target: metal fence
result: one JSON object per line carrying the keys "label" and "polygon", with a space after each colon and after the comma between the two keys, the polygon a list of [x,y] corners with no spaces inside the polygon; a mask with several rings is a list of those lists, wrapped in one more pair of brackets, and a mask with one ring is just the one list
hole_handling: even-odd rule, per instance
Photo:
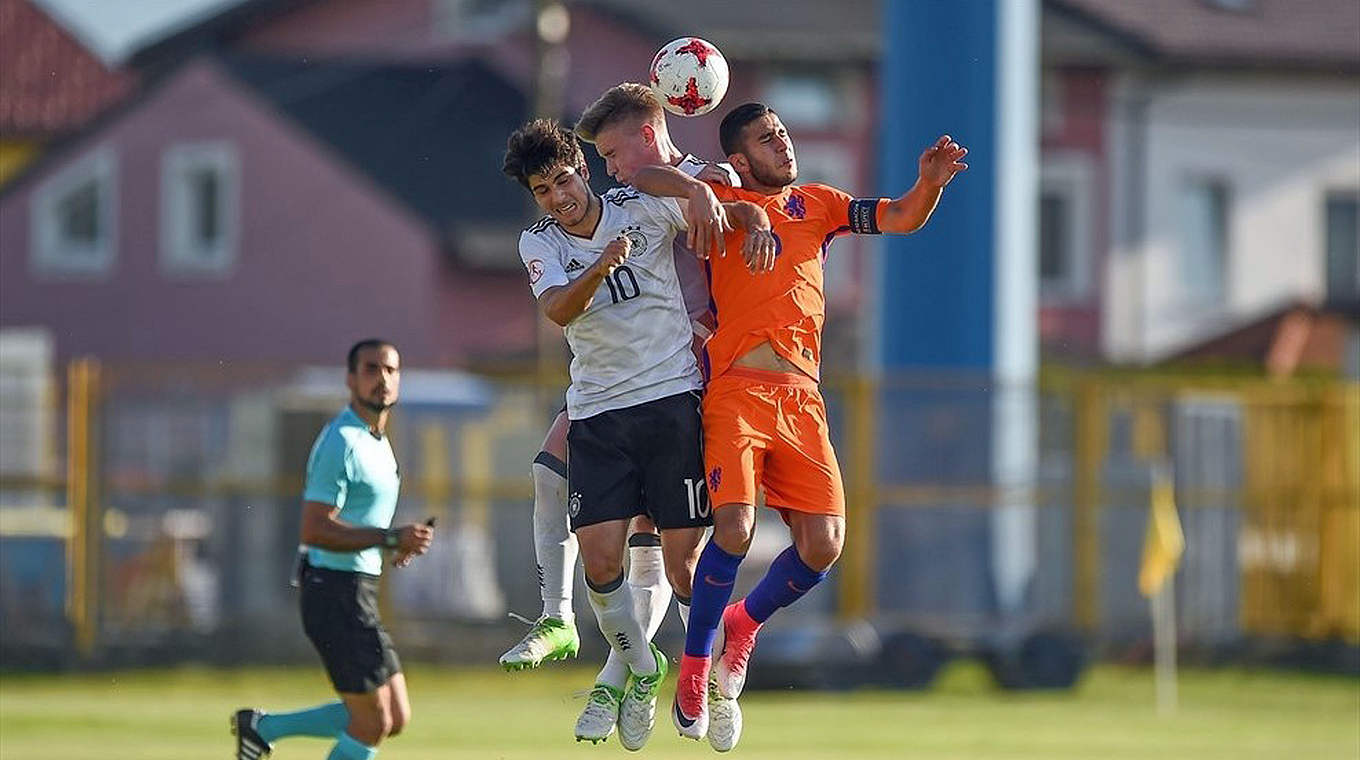
{"label": "metal fence", "polygon": [[[965,639],[1014,628],[1069,627],[1109,646],[1136,646],[1150,637],[1147,604],[1135,588],[1153,465],[1173,470],[1188,549],[1177,578],[1182,643],[1214,647],[1263,637],[1360,642],[1360,385],[1329,380],[1275,381],[1206,377],[1164,377],[1047,371],[1038,388],[998,388],[971,378],[832,378],[824,385],[850,504],[846,555],[828,583],[797,607],[790,624],[868,619],[880,630],[915,629]],[[224,662],[272,661],[305,655],[288,576],[297,541],[302,475],[311,441],[344,402],[342,367],[115,365],[77,359],[55,378],[43,366],[9,360],[0,370],[0,667],[206,658]],[[532,615],[538,606],[532,549],[530,461],[560,400],[561,385],[518,376],[407,369],[391,435],[404,478],[398,519],[441,518],[431,554],[385,577],[384,611],[407,649],[450,660],[487,658],[517,635],[506,623],[507,610]],[[996,419],[1017,410],[1036,422],[1032,463],[1017,479],[997,478]],[[777,517],[765,514],[739,584],[749,585],[788,539]],[[662,637],[679,635],[669,621]]]}

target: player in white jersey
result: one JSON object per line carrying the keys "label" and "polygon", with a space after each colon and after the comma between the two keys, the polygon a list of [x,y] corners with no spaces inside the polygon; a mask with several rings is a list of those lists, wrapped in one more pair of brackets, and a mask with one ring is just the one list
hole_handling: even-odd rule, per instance
{"label": "player in white jersey", "polygon": [[[584,562],[591,605],[607,642],[629,668],[624,694],[602,694],[618,703],[618,726],[624,747],[640,749],[654,726],[656,692],[666,673],[666,658],[648,641],[622,570],[629,519],[646,514],[657,525],[667,576],[678,592],[689,595],[692,570],[709,516],[701,459],[698,393],[703,384],[690,346],[692,333],[674,267],[673,240],[679,230],[703,233],[702,249],[718,247],[728,213],[749,231],[745,252],[750,258],[772,256],[775,245],[766,216],[752,204],[691,204],[654,198],[624,187],[597,197],[588,186],[589,173],[575,137],[552,121],[537,120],[519,129],[508,141],[504,171],[528,189],[547,216],[522,233],[519,250],[543,314],[564,327],[573,354],[568,402],[568,510]],[[686,221],[685,212],[705,220],[702,230]],[[580,735],[576,738],[598,740],[608,736]]]}
{"label": "player in white jersey", "polygon": [[[532,467],[535,493],[533,514],[536,564],[543,606],[541,614],[521,640],[500,656],[501,665],[510,671],[536,667],[543,662],[574,656],[579,646],[571,600],[577,549],[568,521],[565,456],[568,421],[565,407],[551,426]],[[643,165],[668,164],[702,180],[732,183],[740,182],[730,167],[706,162],[680,152],[670,139],[663,110],[648,87],[630,82],[612,88],[585,111],[577,125],[578,135],[598,145],[610,174],[624,184]],[[664,578],[659,540],[652,525],[645,517],[637,517],[631,529],[627,579],[651,632],[659,627],[671,600],[671,588]],[[713,325],[704,264],[678,239],[674,245],[674,265],[694,333],[692,345],[697,356]],[[598,681],[622,689],[628,672],[620,659],[611,655]],[[686,598],[679,598],[681,621],[687,619]]]}
{"label": "player in white jersey", "polygon": [[[740,180],[730,165],[706,162],[689,155],[682,155],[669,139],[664,110],[649,86],[625,82],[610,89],[583,113],[574,130],[581,139],[594,145],[612,177],[630,186],[639,170],[649,166],[669,164],[689,175],[727,185],[740,185]],[[676,264],[694,328],[696,354],[704,361],[703,345],[715,324],[708,284],[707,264],[676,241]],[[734,746],[741,732],[741,714],[735,700],[721,700],[719,690],[709,692],[716,698],[710,703],[708,739],[715,750],[726,751]],[[676,597],[683,623],[688,624],[690,598],[677,590]],[[659,614],[649,631],[654,633],[660,622]],[[703,198],[693,198],[701,206],[707,201]],[[600,678],[608,676],[608,663]],[[582,720],[588,720],[588,713],[583,713]]]}

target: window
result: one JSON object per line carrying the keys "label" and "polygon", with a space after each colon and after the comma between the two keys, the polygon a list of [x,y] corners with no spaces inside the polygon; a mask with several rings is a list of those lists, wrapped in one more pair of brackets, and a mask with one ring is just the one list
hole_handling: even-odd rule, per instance
{"label": "window", "polygon": [[1205,0],[1210,7],[1220,10],[1236,12],[1244,12],[1252,10],[1255,5],[1255,0]]}
{"label": "window", "polygon": [[1183,183],[1181,197],[1181,240],[1180,273],[1187,306],[1216,306],[1224,301],[1228,255],[1228,218],[1230,195],[1227,183],[1217,179],[1194,178]]}
{"label": "window", "polygon": [[202,143],[175,146],[166,151],[162,160],[161,261],[165,270],[179,274],[223,274],[230,270],[236,259],[238,219],[238,165],[234,149],[226,143]]}
{"label": "window", "polygon": [[115,156],[110,150],[100,150],[73,164],[44,183],[34,194],[31,209],[31,263],[35,274],[59,277],[99,277],[111,271],[116,253],[115,202],[117,164]]}
{"label": "window", "polygon": [[523,26],[533,17],[535,6],[525,0],[437,0],[431,8],[432,28],[439,34],[448,39],[480,42],[501,37]]}
{"label": "window", "polygon": [[1354,301],[1360,298],[1360,234],[1357,222],[1357,211],[1360,204],[1360,191],[1328,193],[1325,202],[1325,236],[1326,292],[1328,301]]}
{"label": "window", "polygon": [[1057,285],[1069,278],[1072,266],[1072,247],[1069,233],[1071,223],[1070,199],[1066,193],[1044,190],[1040,196],[1040,248],[1039,255],[1041,280],[1048,285]]}
{"label": "window", "polygon": [[764,99],[779,115],[782,122],[791,130],[800,129],[826,129],[847,122],[847,112],[836,79],[823,73],[803,73],[786,73],[775,76],[764,89]]}
{"label": "window", "polygon": [[1062,72],[1045,69],[1040,79],[1040,124],[1042,137],[1055,137],[1061,135],[1065,127],[1066,94]]}
{"label": "window", "polygon": [[1085,301],[1090,295],[1092,276],[1092,215],[1093,171],[1089,158],[1079,154],[1060,154],[1046,157],[1042,166],[1039,196],[1039,245],[1038,256],[1041,299],[1048,304]]}

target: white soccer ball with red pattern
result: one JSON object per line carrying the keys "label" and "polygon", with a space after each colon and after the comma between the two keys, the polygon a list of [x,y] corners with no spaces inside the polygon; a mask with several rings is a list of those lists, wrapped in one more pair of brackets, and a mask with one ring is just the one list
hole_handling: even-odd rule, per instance
{"label": "white soccer ball with red pattern", "polygon": [[698,116],[709,112],[717,107],[726,93],[729,83],[729,70],[727,62],[719,50],[709,42],[696,37],[684,37],[671,41],[656,53],[650,66],[649,83],[665,109],[681,117]]}

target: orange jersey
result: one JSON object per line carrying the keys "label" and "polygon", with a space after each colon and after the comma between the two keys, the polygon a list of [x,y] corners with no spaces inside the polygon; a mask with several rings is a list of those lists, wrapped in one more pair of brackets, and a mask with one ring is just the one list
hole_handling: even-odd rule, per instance
{"label": "orange jersey", "polygon": [[749,201],[764,208],[769,217],[779,246],[774,270],[754,275],[747,269],[739,251],[745,235],[740,231],[728,236],[726,257],[712,256],[709,261],[710,289],[719,326],[706,345],[708,377],[717,378],[730,368],[734,361],[765,341],[779,354],[813,379],[819,379],[821,334],[825,317],[823,278],[827,246],[838,236],[852,232],[876,234],[879,210],[889,199],[857,199],[837,189],[821,184],[790,186],[778,195],[766,195],[717,184],[711,186],[720,202]]}

